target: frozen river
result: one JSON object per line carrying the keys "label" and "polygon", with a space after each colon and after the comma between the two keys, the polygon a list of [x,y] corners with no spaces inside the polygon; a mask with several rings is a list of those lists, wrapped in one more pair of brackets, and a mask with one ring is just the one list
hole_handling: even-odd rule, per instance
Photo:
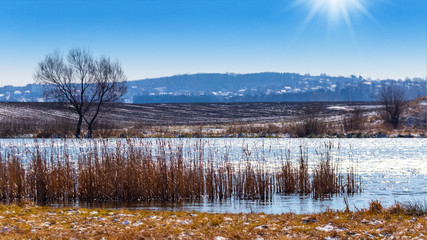
{"label": "frozen river", "polygon": [[[261,161],[267,166],[273,169],[289,149],[291,161],[297,161],[300,155],[300,145],[308,151],[309,162],[312,166],[318,158],[316,151],[321,152],[325,144],[332,143],[334,160],[340,162],[344,169],[351,165],[356,166],[362,180],[362,193],[348,196],[339,195],[326,200],[315,200],[309,196],[287,195],[276,194],[271,201],[244,200],[208,201],[168,203],[141,203],[129,204],[125,207],[161,210],[175,210],[217,212],[252,212],[281,213],[285,212],[306,213],[323,211],[327,208],[340,210],[345,208],[344,197],[348,197],[348,202],[351,208],[366,208],[371,200],[379,199],[384,206],[389,206],[396,201],[404,202],[411,201],[427,201],[427,139],[416,138],[412,139],[394,138],[364,139],[256,139],[235,138],[231,139],[217,138],[208,139],[167,139],[173,143],[182,143],[184,148],[190,148],[197,142],[203,142],[206,149],[214,149],[213,154],[220,157],[223,152],[228,151],[234,162],[245,158],[242,148],[250,150],[252,161]],[[39,139],[38,143],[41,149],[49,150],[54,146],[66,145],[74,159],[93,141],[100,140],[78,140],[74,139],[64,140]],[[23,155],[34,148],[35,141],[31,139],[0,139],[0,149],[2,153],[7,149],[16,148]],[[152,142],[155,146],[157,139],[139,139],[135,141]],[[109,139],[108,143],[114,148],[117,139]],[[121,207],[108,202],[105,207]],[[123,138],[117,141],[127,141]]]}

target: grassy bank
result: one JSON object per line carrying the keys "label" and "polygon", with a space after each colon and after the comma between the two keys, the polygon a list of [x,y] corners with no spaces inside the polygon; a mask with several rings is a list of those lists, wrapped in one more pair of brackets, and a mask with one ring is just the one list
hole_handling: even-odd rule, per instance
{"label": "grassy bank", "polygon": [[219,214],[209,213],[130,210],[86,209],[38,207],[23,204],[17,205],[0,206],[0,221],[2,228],[0,234],[1,239],[61,239],[65,238],[86,239],[220,239],[330,239],[381,239],[385,238],[410,239],[425,239],[427,235],[427,215],[423,212],[411,212],[407,206],[396,204],[388,209],[383,209],[378,202],[371,202],[370,207],[356,212],[342,211],[327,211],[323,213],[306,215],[298,215],[290,213],[278,215],[258,214]]}

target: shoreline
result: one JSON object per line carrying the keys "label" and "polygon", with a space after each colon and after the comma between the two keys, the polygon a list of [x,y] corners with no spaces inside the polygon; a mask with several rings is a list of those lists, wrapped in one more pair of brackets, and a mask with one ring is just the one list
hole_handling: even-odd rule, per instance
{"label": "shoreline", "polygon": [[42,137],[27,135],[18,136],[10,137],[0,137],[0,139],[111,139],[144,138],[186,138],[266,138],[289,139],[319,138],[329,139],[352,138],[366,139],[389,138],[427,138],[427,135],[424,133],[410,133],[386,134],[381,132],[370,134],[358,132],[353,133],[340,133],[333,135],[327,135],[323,134],[315,135],[311,135],[303,137],[298,137],[292,136],[285,134],[240,134],[218,135],[155,135],[133,136],[97,136],[90,138],[84,138],[86,137],[79,138],[63,136],[59,137]]}
{"label": "shoreline", "polygon": [[269,214],[246,214],[187,212],[155,211],[141,210],[125,210],[70,208],[39,207],[27,202],[16,205],[0,205],[0,221],[2,228],[0,235],[2,239],[30,238],[35,239],[71,238],[82,239],[130,239],[143,238],[166,239],[214,239],[218,240],[231,239],[343,239],[351,238],[358,239],[394,238],[403,239],[424,239],[427,235],[427,216],[425,212],[409,212],[409,208],[397,203],[388,209],[384,209],[378,201],[373,201],[368,209],[363,209],[353,212],[328,210],[322,213],[308,214],[299,214],[289,213],[277,215]]}

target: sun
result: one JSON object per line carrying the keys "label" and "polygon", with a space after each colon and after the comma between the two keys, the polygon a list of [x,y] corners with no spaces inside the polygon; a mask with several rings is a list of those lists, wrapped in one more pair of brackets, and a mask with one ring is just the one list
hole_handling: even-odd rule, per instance
{"label": "sun", "polygon": [[347,11],[346,0],[315,0],[319,2],[320,2],[326,6],[328,7],[329,16],[336,17],[338,13],[339,13],[344,10],[345,11]]}
{"label": "sun", "polygon": [[354,11],[355,10],[360,12],[366,16],[370,18],[372,17],[365,6],[365,0],[296,0],[296,4],[303,4],[309,6],[310,10],[308,17],[313,17],[320,12],[326,12],[330,19],[331,18],[337,20],[340,18],[345,20],[350,15],[350,11]]}
{"label": "sun", "polygon": [[295,5],[305,5],[308,7],[309,11],[302,24],[301,29],[303,29],[307,27],[316,15],[323,13],[327,15],[327,19],[331,22],[335,23],[340,22],[345,22],[348,29],[352,35],[354,34],[353,25],[352,21],[351,14],[356,11],[362,13],[366,17],[375,22],[377,21],[368,10],[365,5],[366,5],[365,0],[295,0]]}

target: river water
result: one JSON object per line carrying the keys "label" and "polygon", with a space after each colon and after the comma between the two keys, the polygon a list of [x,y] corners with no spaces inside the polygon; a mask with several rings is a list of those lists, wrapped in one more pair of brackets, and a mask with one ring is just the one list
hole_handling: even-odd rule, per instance
{"label": "river water", "polygon": [[[318,156],[326,144],[334,145],[333,152],[334,159],[340,162],[344,169],[350,166],[356,166],[362,181],[362,193],[353,195],[338,195],[326,200],[315,200],[310,196],[287,195],[275,194],[271,201],[243,200],[210,201],[206,200],[194,202],[183,201],[175,203],[146,203],[118,204],[110,203],[98,204],[93,207],[102,207],[118,208],[122,207],[143,209],[160,210],[218,212],[227,212],[240,213],[259,212],[279,214],[287,212],[302,213],[310,213],[323,211],[327,208],[341,210],[345,208],[344,198],[346,198],[351,209],[359,209],[368,207],[370,200],[378,200],[385,206],[389,206],[396,202],[427,202],[427,139],[419,138],[406,139],[402,138],[354,139],[294,139],[284,138],[280,139],[244,138],[214,138],[192,139],[166,139],[174,143],[183,144],[184,148],[189,148],[197,142],[205,142],[205,148],[215,149],[215,153],[219,156],[227,150],[234,161],[238,161],[245,158],[242,148],[250,150],[252,161],[262,161],[267,166],[273,168],[289,149],[291,160],[297,161],[300,155],[300,146],[307,150],[310,165],[315,164]],[[64,140],[38,139],[38,144],[40,148],[49,150],[54,146],[66,145],[72,154],[78,155],[80,151],[90,144],[91,140],[80,140],[72,139]],[[32,139],[0,139],[0,151],[12,148],[20,149],[23,155],[26,149],[30,152],[36,142]],[[117,141],[126,141],[122,139],[109,139],[108,143],[113,148]],[[136,141],[151,142],[155,145],[158,139],[136,139]],[[89,207],[84,203],[75,203],[71,205]],[[53,204],[58,207],[62,204]]]}

